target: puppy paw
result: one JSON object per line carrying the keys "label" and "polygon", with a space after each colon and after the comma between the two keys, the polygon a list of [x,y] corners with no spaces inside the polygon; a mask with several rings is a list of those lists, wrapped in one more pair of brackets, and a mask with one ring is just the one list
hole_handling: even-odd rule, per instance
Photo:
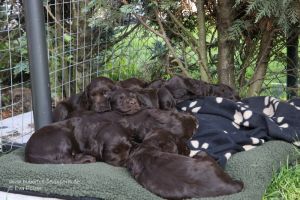
{"label": "puppy paw", "polygon": [[96,162],[96,158],[92,156],[88,155],[79,154],[75,155],[74,162],[74,163],[79,164],[92,163]]}

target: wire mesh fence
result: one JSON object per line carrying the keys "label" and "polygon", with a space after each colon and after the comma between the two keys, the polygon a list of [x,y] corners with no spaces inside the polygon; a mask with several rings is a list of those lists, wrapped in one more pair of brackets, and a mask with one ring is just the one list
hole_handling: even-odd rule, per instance
{"label": "wire mesh fence", "polygon": [[11,141],[20,144],[25,142],[26,138],[33,130],[33,118],[30,112],[26,113],[31,110],[31,99],[30,80],[28,68],[27,48],[24,27],[22,3],[19,1],[11,1],[3,0],[0,5],[0,83],[0,93],[1,97],[0,106],[0,133],[1,139],[0,143],[4,144],[11,144]]}
{"label": "wire mesh fence", "polygon": [[[179,72],[178,64],[167,47],[165,41],[139,22],[134,15],[119,11],[122,5],[121,1],[66,0],[44,0],[45,26],[47,38],[51,91],[53,106],[59,101],[83,90],[90,80],[98,76],[106,76],[118,80],[134,76],[148,81],[159,78],[169,78],[170,74]],[[30,79],[23,4],[21,0],[0,0],[0,93],[1,97],[0,106],[0,144],[11,144],[16,145],[25,143],[33,132],[33,123],[31,99]],[[285,94],[286,73],[283,65],[277,64],[281,67],[269,67],[261,94],[283,98]],[[181,42],[173,42],[177,56],[186,68],[192,69],[192,77],[199,78],[198,57],[193,49]],[[217,72],[215,60],[217,52],[217,46],[212,44],[209,48],[210,71],[215,82]],[[212,29],[209,36],[214,42]]]}

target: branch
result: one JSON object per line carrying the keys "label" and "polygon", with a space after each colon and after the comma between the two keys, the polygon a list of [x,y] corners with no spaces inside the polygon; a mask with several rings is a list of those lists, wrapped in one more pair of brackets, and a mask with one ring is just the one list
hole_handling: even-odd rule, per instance
{"label": "branch", "polygon": [[170,51],[173,55],[174,56],[176,61],[178,64],[178,66],[182,71],[185,76],[190,77],[189,73],[188,72],[184,67],[180,59],[177,58],[175,50],[172,46],[170,40],[169,42],[169,38],[166,35],[166,33],[164,29],[163,25],[160,19],[158,13],[158,11],[155,7],[154,11],[156,19],[158,23],[163,36],[163,38]]}
{"label": "branch", "polygon": [[63,29],[64,28],[61,24],[56,18],[54,15],[51,11],[51,10],[47,4],[46,6],[44,6],[47,12],[55,22],[55,23],[59,25],[61,29],[62,28]]}

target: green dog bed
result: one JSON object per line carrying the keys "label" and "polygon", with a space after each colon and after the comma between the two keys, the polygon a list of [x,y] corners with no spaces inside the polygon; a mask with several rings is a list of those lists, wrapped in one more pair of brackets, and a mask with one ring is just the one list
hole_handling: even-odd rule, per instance
{"label": "green dog bed", "polygon": [[[26,193],[30,192],[31,195],[54,197],[61,197],[65,199],[77,197],[80,199],[88,199],[89,197],[99,199],[126,200],[126,199],[141,200],[160,199],[160,198],[146,190],[135,181],[130,175],[125,168],[114,167],[101,162],[89,164],[75,164],[63,165],[45,164],[41,165],[37,164],[31,164],[24,162],[24,149],[22,148],[0,157],[0,187],[2,191],[7,191],[13,193]],[[258,200],[262,199],[263,194],[271,179],[275,171],[279,169],[281,163],[285,163],[288,157],[291,162],[299,158],[299,154],[294,146],[288,143],[280,141],[270,141],[261,146],[249,151],[235,154],[229,161],[226,167],[226,171],[235,178],[244,181],[245,187],[242,192],[231,195],[212,198],[202,198],[200,199],[221,200],[246,200],[244,199]]]}

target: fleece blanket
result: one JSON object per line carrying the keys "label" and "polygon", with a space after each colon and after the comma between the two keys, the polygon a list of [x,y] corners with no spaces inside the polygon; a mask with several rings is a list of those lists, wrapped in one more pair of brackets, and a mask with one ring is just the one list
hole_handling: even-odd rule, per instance
{"label": "fleece blanket", "polygon": [[260,96],[242,99],[239,103],[219,97],[204,97],[200,99],[184,101],[176,106],[180,110],[190,112],[194,114],[197,118],[199,123],[199,127],[193,137],[188,141],[188,145],[191,150],[191,156],[201,150],[205,151],[217,160],[222,167],[224,167],[228,159],[234,154],[241,151],[246,151],[254,148],[262,144],[267,141],[274,140],[282,140],[300,147],[300,99],[298,98],[285,102],[281,102],[273,97],[265,96]]}
{"label": "fleece blanket", "polygon": [[[24,162],[24,149],[22,148],[0,157],[0,190],[15,193],[21,193],[33,195],[53,197],[60,197],[64,199],[74,199],[74,197],[80,197],[80,199],[92,199],[131,200],[155,200],[160,198],[151,193],[138,184],[130,175],[125,168],[115,167],[109,165],[101,162],[89,164],[75,164],[63,165],[45,164],[41,165],[37,164],[32,164]],[[235,154],[228,162],[225,169],[231,176],[244,182],[245,187],[242,192],[231,195],[212,198],[201,198],[207,200],[261,200],[267,186],[270,182],[273,175],[282,163],[286,163],[288,156],[290,161],[295,161],[300,155],[292,144],[281,141],[270,141],[250,151],[246,151]]]}

